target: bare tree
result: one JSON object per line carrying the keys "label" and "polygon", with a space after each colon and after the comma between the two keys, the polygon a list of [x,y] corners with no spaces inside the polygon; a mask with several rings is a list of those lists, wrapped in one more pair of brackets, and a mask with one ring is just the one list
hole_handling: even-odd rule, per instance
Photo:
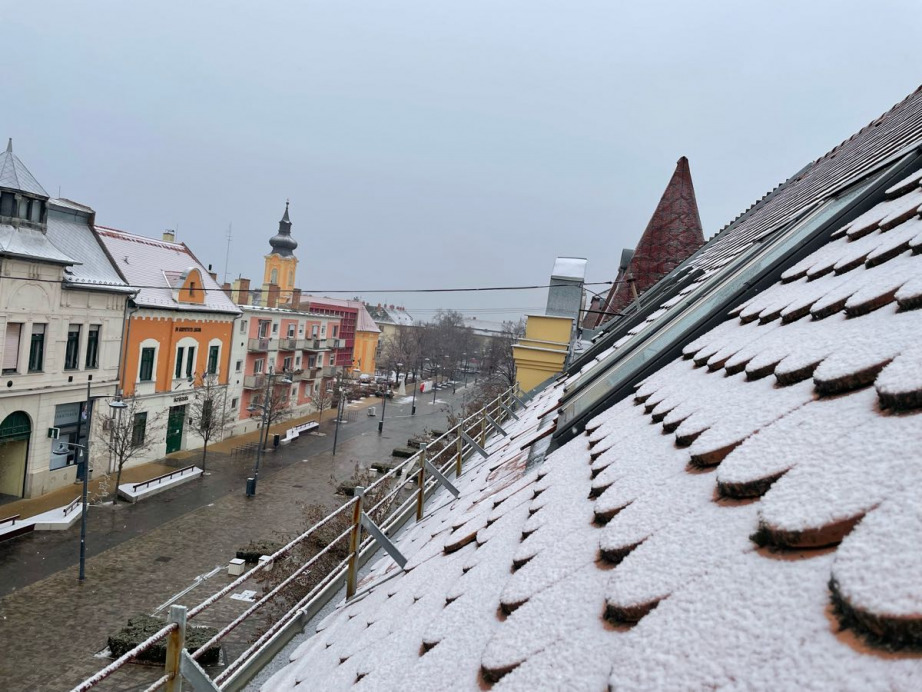
{"label": "bare tree", "polygon": [[113,490],[113,501],[118,502],[118,490],[123,469],[128,462],[150,450],[153,446],[156,435],[161,429],[159,422],[162,414],[142,410],[136,397],[124,400],[125,408],[108,408],[108,412],[103,412],[97,419],[101,428],[98,441],[116,463],[116,481]]}
{"label": "bare tree", "polygon": [[333,397],[333,391],[331,383],[329,379],[324,379],[320,382],[318,390],[313,393],[312,397],[313,403],[319,413],[319,422],[322,422],[322,417],[323,411],[331,406]]}
{"label": "bare tree", "polygon": [[405,327],[399,329],[392,335],[384,340],[381,351],[381,361],[387,370],[388,378],[391,371],[395,372],[396,381],[399,382],[401,372],[406,373],[415,369],[420,359],[419,354],[419,342],[414,329]]}
{"label": "bare tree", "polygon": [[210,441],[223,432],[232,419],[232,414],[226,410],[226,385],[221,385],[216,374],[206,374],[199,377],[199,381],[194,389],[191,403],[189,407],[189,418],[192,432],[203,440],[203,445],[201,466],[204,471],[206,465],[207,448]]}
{"label": "bare tree", "polygon": [[275,424],[288,418],[291,414],[289,387],[289,383],[273,382],[267,394],[265,390],[252,401],[249,411],[252,418],[258,418],[264,423],[266,431],[263,449],[269,443],[269,429]]}
{"label": "bare tree", "polygon": [[524,335],[525,324],[523,318],[516,322],[507,321],[503,323],[503,330],[501,334],[490,339],[486,354],[486,362],[488,374],[501,378],[506,385],[511,386],[515,384],[516,378],[516,370],[513,355],[513,344]]}

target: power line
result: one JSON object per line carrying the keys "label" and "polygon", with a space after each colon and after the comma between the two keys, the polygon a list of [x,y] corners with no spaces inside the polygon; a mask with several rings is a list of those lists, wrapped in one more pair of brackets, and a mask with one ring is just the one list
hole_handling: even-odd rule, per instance
{"label": "power line", "polygon": [[[444,293],[531,290],[542,289],[559,286],[547,284],[540,285],[496,286],[452,288],[378,289],[301,289],[302,295],[335,294],[348,294],[353,295],[386,293]],[[83,285],[96,287],[128,288],[137,290],[148,289],[165,289],[175,290],[179,288],[161,284],[153,285],[137,285],[127,284],[123,285],[95,283],[85,283],[78,280],[52,279],[47,279],[16,276],[2,276],[0,278],[17,279],[33,282],[48,283],[76,286]],[[224,288],[218,287],[214,288],[194,287],[193,291],[212,292],[224,292]],[[584,282],[581,286],[600,285],[610,285],[621,282],[607,281],[603,282]],[[262,290],[258,288],[249,290]]]}

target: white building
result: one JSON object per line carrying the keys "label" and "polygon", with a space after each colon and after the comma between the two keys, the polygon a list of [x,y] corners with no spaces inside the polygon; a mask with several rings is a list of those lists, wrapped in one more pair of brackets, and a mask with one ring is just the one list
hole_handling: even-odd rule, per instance
{"label": "white building", "polygon": [[[11,141],[0,157],[0,363],[0,498],[34,497],[74,482],[76,474],[74,453],[54,454],[48,429],[58,428],[63,441],[85,443],[87,438],[86,407],[88,389],[91,397],[114,395],[118,386],[120,347],[126,302],[132,291],[116,272],[92,231],[95,213],[88,207],[64,199],[52,199],[14,153]],[[91,450],[91,465],[105,468],[108,455],[101,449]]]}

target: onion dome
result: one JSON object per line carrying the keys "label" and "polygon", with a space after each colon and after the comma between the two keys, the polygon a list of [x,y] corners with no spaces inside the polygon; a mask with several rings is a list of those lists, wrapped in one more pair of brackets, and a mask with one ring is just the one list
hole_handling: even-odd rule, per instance
{"label": "onion dome", "polygon": [[286,200],[286,205],[284,214],[279,223],[279,228],[278,233],[269,240],[273,252],[269,253],[287,257],[293,256],[293,252],[298,246],[298,242],[291,237],[291,228],[292,224],[289,218],[289,213],[288,208],[289,204]]}

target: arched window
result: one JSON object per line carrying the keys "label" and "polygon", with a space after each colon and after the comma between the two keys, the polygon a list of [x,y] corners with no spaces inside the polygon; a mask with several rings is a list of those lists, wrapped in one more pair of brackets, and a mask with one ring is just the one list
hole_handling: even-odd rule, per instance
{"label": "arched window", "polygon": [[270,276],[270,283],[273,284],[277,284],[278,282],[278,270],[276,269],[272,269]]}
{"label": "arched window", "polygon": [[288,273],[288,286],[292,286],[294,282],[294,277],[293,270],[289,270]]}

